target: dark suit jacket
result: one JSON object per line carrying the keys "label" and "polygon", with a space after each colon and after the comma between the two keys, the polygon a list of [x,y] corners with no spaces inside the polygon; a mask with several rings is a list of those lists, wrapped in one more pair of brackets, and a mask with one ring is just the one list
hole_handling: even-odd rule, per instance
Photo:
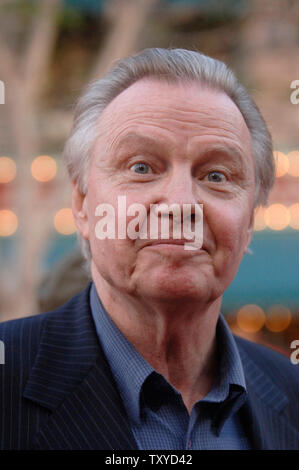
{"label": "dark suit jacket", "polygon": [[[128,423],[125,410],[99,342],[92,319],[89,303],[89,285],[84,291],[71,299],[63,306],[52,312],[7,322],[0,324],[0,338],[5,344],[5,364],[0,366],[1,375],[0,394],[1,417],[0,422],[0,449],[101,449],[108,450],[137,449],[136,444]],[[299,449],[298,376],[299,368],[278,353],[236,337],[244,368],[248,391],[248,400],[242,408],[243,419],[255,449]]]}

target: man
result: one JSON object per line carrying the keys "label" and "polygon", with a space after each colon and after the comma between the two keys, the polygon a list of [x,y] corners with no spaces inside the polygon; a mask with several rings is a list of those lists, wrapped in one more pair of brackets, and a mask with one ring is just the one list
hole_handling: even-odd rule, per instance
{"label": "man", "polygon": [[[296,449],[299,445],[297,393],[298,387],[298,369],[285,358],[265,348],[232,336],[220,312],[222,295],[233,279],[251,240],[255,207],[265,203],[274,178],[271,138],[258,110],[244,89],[224,64],[194,51],[150,49],[117,63],[106,77],[92,84],[78,103],[73,130],[65,148],[65,158],[73,184],[73,210],[83,250],[90,266],[93,282],[81,293],[53,312],[1,324],[1,338],[5,345],[6,362],[2,367],[2,395],[1,446],[6,449]],[[178,224],[182,226],[189,219],[189,235],[202,228],[202,242],[186,248],[193,240],[185,233],[178,239],[173,233]],[[170,232],[166,238],[160,224],[159,233],[151,236],[152,206],[161,224],[167,214]],[[123,218],[119,204],[120,199],[133,209]],[[182,211],[179,216],[168,209],[174,206]],[[190,209],[186,218],[183,210]]]}

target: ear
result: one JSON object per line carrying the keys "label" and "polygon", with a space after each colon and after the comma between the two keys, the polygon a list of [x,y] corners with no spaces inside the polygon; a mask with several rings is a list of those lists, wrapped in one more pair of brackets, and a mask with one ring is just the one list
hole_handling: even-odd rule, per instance
{"label": "ear", "polygon": [[79,188],[77,182],[72,182],[72,208],[75,221],[78,230],[81,235],[87,240],[89,239],[89,229],[88,218],[87,205],[86,194],[82,193]]}
{"label": "ear", "polygon": [[247,239],[246,244],[244,248],[243,254],[245,254],[248,250],[252,237],[254,229],[255,209],[254,211],[253,209],[251,215],[250,219],[249,224],[247,231]]}

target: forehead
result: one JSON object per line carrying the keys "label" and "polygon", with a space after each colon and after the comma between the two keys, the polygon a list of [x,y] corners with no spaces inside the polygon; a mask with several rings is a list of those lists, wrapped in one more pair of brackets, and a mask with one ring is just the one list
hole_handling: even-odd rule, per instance
{"label": "forehead", "polygon": [[232,100],[223,92],[215,90],[196,82],[184,82],[172,83],[154,78],[146,78],[136,82],[121,93],[105,108],[98,121],[98,138],[104,135],[106,144],[117,145],[118,140],[133,132],[153,135],[157,137],[179,140],[199,137],[204,138],[213,138],[232,141],[238,146],[247,150],[251,149],[251,137],[241,112]]}

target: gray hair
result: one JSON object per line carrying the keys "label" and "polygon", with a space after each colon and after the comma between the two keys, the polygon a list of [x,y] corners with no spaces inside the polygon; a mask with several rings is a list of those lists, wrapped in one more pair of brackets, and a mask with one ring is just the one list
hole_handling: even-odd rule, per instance
{"label": "gray hair", "polygon": [[[258,108],[243,86],[239,83],[232,71],[222,62],[195,51],[180,49],[173,49],[151,48],[129,57],[117,61],[106,76],[90,84],[79,100],[76,107],[73,128],[64,148],[64,157],[71,180],[76,181],[81,192],[85,194],[87,189],[89,162],[93,146],[97,137],[97,127],[100,115],[110,102],[123,91],[140,79],[147,77],[154,77],[172,82],[185,81],[196,81],[227,94],[239,109],[245,121],[251,136],[256,179],[255,207],[266,204],[269,192],[274,182],[275,170],[271,135]],[[88,262],[91,257],[89,242],[78,234],[83,254]]]}

